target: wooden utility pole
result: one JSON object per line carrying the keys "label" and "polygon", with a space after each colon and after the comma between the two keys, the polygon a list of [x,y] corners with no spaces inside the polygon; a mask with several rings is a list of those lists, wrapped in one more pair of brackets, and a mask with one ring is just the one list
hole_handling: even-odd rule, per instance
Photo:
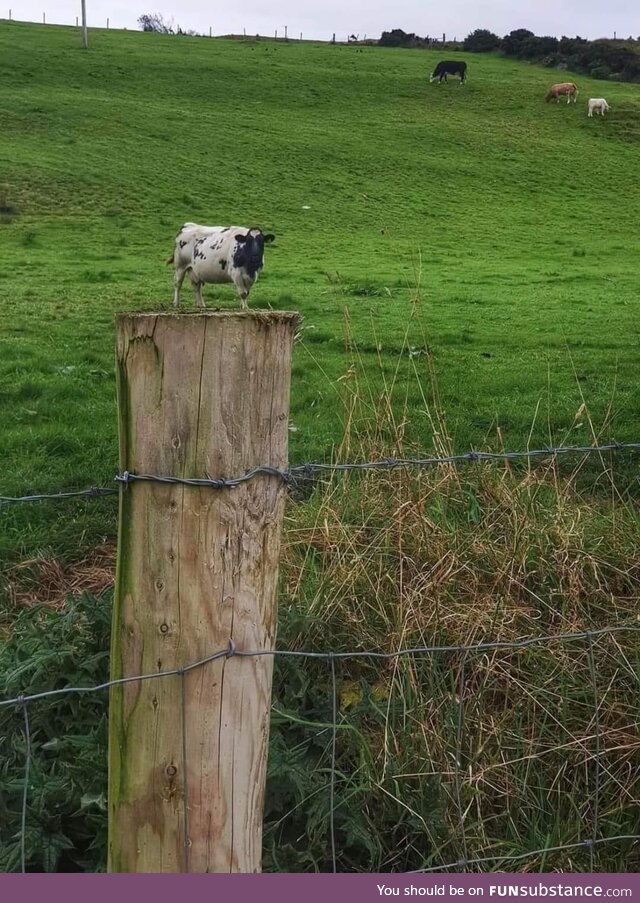
{"label": "wooden utility pole", "polygon": [[[109,736],[109,871],[114,872],[255,872],[261,869],[261,843],[273,656],[240,657],[231,655],[175,675],[125,683],[111,688]],[[273,650],[276,630],[276,588],[281,526],[286,488],[279,476],[261,475],[230,489],[135,481],[123,488],[120,503],[118,552],[110,669],[113,679],[180,669],[234,643],[237,651]],[[117,379],[121,470],[169,477],[236,478],[257,465],[287,466],[289,394],[292,344],[299,317],[294,312],[205,312],[194,314],[122,314],[117,316]]]}
{"label": "wooden utility pole", "polygon": [[82,27],[82,42],[84,49],[88,49],[88,33],[87,28],[86,5],[86,0],[81,0]]}

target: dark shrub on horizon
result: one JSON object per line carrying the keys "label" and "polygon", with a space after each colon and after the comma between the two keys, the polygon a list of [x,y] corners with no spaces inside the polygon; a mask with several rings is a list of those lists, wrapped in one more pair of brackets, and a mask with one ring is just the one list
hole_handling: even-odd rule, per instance
{"label": "dark shrub on horizon", "polygon": [[463,45],[463,49],[468,52],[478,53],[489,52],[499,49],[501,45],[501,40],[499,36],[486,29],[476,29],[465,38]]}

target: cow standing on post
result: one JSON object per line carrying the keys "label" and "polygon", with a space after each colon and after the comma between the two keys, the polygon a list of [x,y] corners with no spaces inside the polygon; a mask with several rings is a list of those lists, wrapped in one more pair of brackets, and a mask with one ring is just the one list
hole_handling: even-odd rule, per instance
{"label": "cow standing on post", "polygon": [[545,97],[545,101],[555,100],[558,104],[561,96],[567,96],[567,103],[568,105],[573,97],[574,104],[577,102],[578,92],[577,86],[573,83],[560,83],[551,86],[548,91]]}
{"label": "cow standing on post", "polygon": [[459,76],[461,86],[466,80],[467,63],[463,61],[440,61],[431,74],[430,79],[430,84],[437,79],[440,84],[444,79],[446,82],[448,74]]}
{"label": "cow standing on post", "polygon": [[239,295],[242,309],[247,309],[247,297],[263,266],[264,244],[274,241],[275,235],[265,234],[257,227],[227,226],[205,226],[193,223],[185,223],[176,237],[174,252],[165,262],[174,264],[175,270],[174,307],[178,306],[181,286],[186,274],[190,277],[197,305],[201,308],[205,307],[202,295],[202,286],[206,283],[233,283]]}

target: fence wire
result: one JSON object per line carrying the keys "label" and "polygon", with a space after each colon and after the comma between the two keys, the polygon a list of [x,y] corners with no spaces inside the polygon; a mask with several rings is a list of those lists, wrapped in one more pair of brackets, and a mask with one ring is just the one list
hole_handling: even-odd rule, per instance
{"label": "fence wire", "polygon": [[[408,873],[428,873],[452,870],[465,871],[473,866],[492,863],[494,868],[551,853],[582,849],[590,852],[592,872],[595,867],[595,849],[602,844],[640,841],[640,834],[620,834],[607,837],[599,837],[601,759],[603,752],[599,709],[600,703],[593,639],[620,633],[640,633],[640,624],[636,622],[614,625],[593,630],[535,637],[524,637],[511,641],[488,641],[465,645],[438,645],[407,648],[391,652],[360,650],[342,652],[291,650],[243,650],[238,648],[233,640],[229,640],[227,647],[183,666],[162,671],[120,678],[91,686],[62,688],[0,700],[0,709],[17,705],[23,712],[25,743],[20,841],[22,872],[27,871],[25,839],[28,805],[29,778],[32,755],[32,741],[27,706],[35,701],[72,694],[97,693],[126,683],[178,676],[181,682],[181,724],[183,757],[186,762],[187,749],[185,677],[188,673],[223,658],[286,657],[323,660],[329,665],[331,728],[329,780],[327,790],[329,797],[329,855],[333,872],[337,873],[336,831],[337,733],[340,714],[336,662],[340,660],[365,658],[390,661],[403,657],[417,657],[456,652],[461,658],[457,682],[458,705],[455,732],[455,759],[454,782],[455,804],[464,856],[456,861],[440,863]],[[592,783],[593,825],[591,836],[582,840],[535,849],[520,854],[469,856],[461,792],[462,748],[465,724],[464,692],[465,688],[465,664],[470,655],[489,650],[517,650],[537,645],[555,642],[569,643],[586,640],[588,664],[593,689],[594,763]],[[188,793],[185,768],[183,808],[185,872],[188,868],[190,846],[188,812]]]}
{"label": "fence wire", "polygon": [[[230,478],[184,478],[151,474],[136,474],[126,470],[116,474],[113,480],[125,488],[133,482],[146,482],[216,489],[235,488],[260,476],[274,476],[289,486],[294,486],[319,476],[350,472],[394,470],[401,468],[414,468],[423,469],[446,465],[504,461],[528,460],[561,456],[602,454],[621,451],[640,452],[640,443],[621,443],[615,441],[604,445],[546,447],[530,450],[496,452],[474,451],[446,456],[431,456],[419,458],[386,458],[376,461],[332,463],[306,463],[282,469],[266,465],[258,466],[241,475]],[[18,496],[0,496],[0,507],[14,503],[24,503],[49,500],[59,500],[82,497],[95,499],[118,494],[120,489],[111,487],[91,487],[85,489]]]}
{"label": "fence wire", "polygon": [[[472,866],[491,863],[495,866],[561,851],[580,849],[589,850],[592,872],[595,867],[595,850],[600,844],[639,841],[640,834],[622,834],[609,837],[599,837],[602,756],[603,752],[600,704],[593,639],[618,633],[640,631],[640,624],[617,625],[579,632],[523,638],[512,641],[487,641],[466,645],[440,645],[406,648],[391,652],[360,650],[345,652],[323,652],[296,650],[240,650],[231,638],[227,646],[187,665],[162,671],[125,677],[92,686],[61,688],[0,700],[0,709],[16,705],[22,710],[25,739],[25,759],[23,775],[20,845],[21,870],[27,871],[26,830],[32,745],[28,706],[37,701],[65,695],[97,693],[120,685],[177,676],[180,680],[182,751],[184,762],[187,758],[186,701],[185,680],[188,673],[223,658],[269,656],[324,660],[330,667],[331,717],[329,800],[329,855],[333,872],[337,872],[336,825],[337,738],[339,711],[337,661],[347,659],[396,660],[403,657],[419,657],[454,652],[461,656],[457,684],[457,714],[456,718],[453,787],[455,808],[464,858],[418,870],[422,872],[465,870]],[[540,644],[585,641],[593,700],[594,760],[592,783],[592,832],[588,839],[528,851],[523,854],[470,857],[462,796],[463,742],[465,727],[465,669],[468,656],[490,650],[516,650]],[[462,454],[416,458],[387,458],[375,461],[320,464],[307,463],[283,469],[262,465],[234,478],[184,478],[122,471],[114,477],[119,487],[93,487],[86,489],[19,496],[0,496],[0,507],[11,504],[84,497],[94,499],[115,495],[135,482],[150,482],[216,489],[231,489],[261,476],[276,477],[289,486],[324,475],[351,472],[394,470],[401,468],[427,468],[445,465],[537,459],[569,455],[588,455],[622,451],[640,451],[640,443],[611,443],[602,445],[547,447],[532,450],[503,452],[472,451]],[[190,842],[189,838],[188,795],[185,769],[183,810],[185,870],[189,868]]]}

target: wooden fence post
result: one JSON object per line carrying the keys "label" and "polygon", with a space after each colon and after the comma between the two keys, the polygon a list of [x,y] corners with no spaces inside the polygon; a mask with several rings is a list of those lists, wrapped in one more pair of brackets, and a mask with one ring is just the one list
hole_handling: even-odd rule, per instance
{"label": "wooden fence post", "polygon": [[[109,734],[109,870],[113,872],[259,872],[273,658],[269,656],[222,658],[181,674],[125,683],[111,688]],[[217,489],[134,481],[122,490],[111,655],[111,679],[179,669],[233,643],[238,651],[274,649],[276,624],[276,586],[281,526],[286,488],[279,477],[261,475],[234,488]],[[291,354],[298,314],[285,312],[206,312],[194,314],[122,314],[117,316],[117,373],[121,470],[167,476],[225,478],[239,476],[260,463],[286,468]]]}

